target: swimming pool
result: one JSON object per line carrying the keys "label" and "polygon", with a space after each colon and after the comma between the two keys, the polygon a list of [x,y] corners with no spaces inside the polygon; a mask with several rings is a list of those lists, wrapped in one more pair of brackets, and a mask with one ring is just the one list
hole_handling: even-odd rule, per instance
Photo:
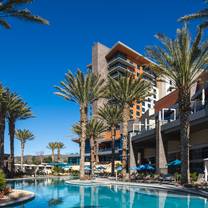
{"label": "swimming pool", "polygon": [[93,184],[89,186],[83,185],[85,186],[66,184],[63,180],[59,179],[39,179],[35,180],[25,180],[10,182],[9,184],[14,188],[18,189],[22,189],[30,191],[35,192],[36,196],[35,199],[23,205],[19,205],[14,207],[23,208],[45,208],[49,207],[54,208],[80,208],[78,207],[87,208],[105,208],[109,207],[118,208],[132,208],[136,207],[141,208],[208,208],[208,203],[207,199],[200,197],[179,193],[178,194],[165,191],[148,188],[139,188],[131,186],[125,186],[117,185],[109,186],[97,185]]}

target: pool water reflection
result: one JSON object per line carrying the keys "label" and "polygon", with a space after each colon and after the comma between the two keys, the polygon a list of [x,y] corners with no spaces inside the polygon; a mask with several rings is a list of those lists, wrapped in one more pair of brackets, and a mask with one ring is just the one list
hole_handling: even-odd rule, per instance
{"label": "pool water reflection", "polygon": [[78,208],[80,207],[85,208],[100,207],[105,208],[109,207],[122,208],[132,208],[136,207],[145,208],[208,208],[208,204],[207,199],[200,197],[183,194],[177,194],[171,193],[164,191],[160,191],[155,189],[131,187],[127,186],[101,186],[95,185],[87,186],[83,186],[66,184],[63,180],[57,179],[43,179],[39,180],[29,180],[17,181],[10,183],[11,187],[18,189],[22,189],[35,192],[36,196],[35,199],[23,205],[14,206],[20,208],[45,208],[49,207],[62,208]]}

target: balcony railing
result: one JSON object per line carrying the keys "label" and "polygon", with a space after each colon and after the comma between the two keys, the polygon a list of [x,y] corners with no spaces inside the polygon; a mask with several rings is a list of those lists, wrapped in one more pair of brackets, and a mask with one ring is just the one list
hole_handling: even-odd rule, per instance
{"label": "balcony railing", "polygon": [[126,58],[124,57],[118,56],[114,58],[109,62],[108,63],[109,68],[110,67],[115,64],[117,63],[121,63],[125,65],[126,66],[134,68],[134,64]]}
{"label": "balcony railing", "polygon": [[[162,109],[160,115],[160,121],[162,122],[162,126],[177,120],[179,119],[179,113],[178,104],[176,104],[176,105],[168,109]],[[133,130],[136,134],[142,134],[151,130],[155,129],[155,119],[151,118],[152,119],[146,118],[146,122],[145,119],[142,123],[132,124],[134,125]],[[208,111],[208,102],[207,102],[203,104],[202,101],[192,101],[191,104],[191,117],[193,121],[195,118],[194,114],[198,115],[197,114],[197,113],[205,109],[207,109]]]}
{"label": "balcony railing", "polygon": [[136,73],[132,71],[127,67],[122,64],[117,64],[111,67],[109,67],[109,72],[110,74],[114,74],[115,72],[119,72],[123,74],[128,73],[132,74],[133,75]]}
{"label": "balcony railing", "polygon": [[[99,148],[99,152],[112,152],[112,148]],[[119,147],[115,147],[115,151],[118,151],[120,148]]]}
{"label": "balcony railing", "polygon": [[152,78],[155,78],[155,74],[149,69],[144,68],[143,71],[144,74]]}

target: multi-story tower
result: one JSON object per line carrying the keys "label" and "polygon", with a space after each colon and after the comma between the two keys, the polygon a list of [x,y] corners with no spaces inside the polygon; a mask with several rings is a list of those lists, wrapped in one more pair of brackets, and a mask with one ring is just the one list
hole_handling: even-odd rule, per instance
{"label": "multi-story tower", "polygon": [[[140,119],[145,112],[149,109],[153,108],[156,101],[168,93],[167,88],[168,90],[167,83],[158,83],[156,79],[156,75],[152,69],[147,66],[151,63],[154,64],[151,60],[124,44],[118,41],[112,48],[109,48],[104,45],[100,43],[96,43],[93,47],[92,52],[92,63],[91,67],[93,72],[99,75],[106,80],[108,75],[116,79],[120,76],[124,75],[124,74],[128,73],[136,78],[141,77],[146,80],[151,82],[152,86],[152,96],[149,96],[146,101],[140,103],[139,101],[134,103],[131,107],[130,116],[132,120]],[[94,103],[93,110],[94,114],[96,114],[98,108],[102,106],[105,101],[103,98]]]}
{"label": "multi-story tower", "polygon": [[[152,95],[143,102],[136,101],[131,107],[130,113],[131,123],[134,123],[135,120],[141,120],[142,116],[147,111],[150,109],[154,109],[155,102],[169,93],[169,80],[166,80],[166,82],[158,82],[156,75],[152,69],[147,66],[151,63],[156,64],[150,60],[136,51],[121,42],[117,42],[112,48],[110,48],[100,43],[94,44],[92,50],[92,63],[87,66],[89,70],[100,76],[107,81],[108,75],[116,79],[120,76],[127,74],[134,76],[136,80],[136,78],[140,77],[151,82],[151,86]],[[99,155],[100,161],[110,162],[111,160],[112,147],[111,136],[111,131],[104,133],[99,140]],[[116,133],[115,152],[115,156],[116,160],[121,160],[121,154],[122,146],[120,129],[117,129]],[[103,106],[106,101],[105,99],[100,99],[93,104],[93,114],[96,115],[99,107]],[[89,158],[89,142],[86,143],[86,160],[90,159]],[[75,142],[79,142],[76,139]]]}

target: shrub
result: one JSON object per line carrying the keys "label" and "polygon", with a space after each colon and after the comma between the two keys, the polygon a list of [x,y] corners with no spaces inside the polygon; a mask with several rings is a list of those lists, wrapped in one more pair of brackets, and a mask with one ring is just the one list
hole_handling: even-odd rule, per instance
{"label": "shrub", "polygon": [[179,182],[181,179],[181,174],[177,172],[176,171],[175,176],[176,182]]}
{"label": "shrub", "polygon": [[4,172],[1,170],[0,171],[0,191],[3,191],[6,186],[6,181]]}
{"label": "shrub", "polygon": [[191,173],[190,174],[191,182],[196,182],[198,177],[198,174],[195,172]]}
{"label": "shrub", "polygon": [[53,174],[57,174],[64,173],[64,169],[60,167],[56,166],[54,168],[53,166],[52,172]]}

